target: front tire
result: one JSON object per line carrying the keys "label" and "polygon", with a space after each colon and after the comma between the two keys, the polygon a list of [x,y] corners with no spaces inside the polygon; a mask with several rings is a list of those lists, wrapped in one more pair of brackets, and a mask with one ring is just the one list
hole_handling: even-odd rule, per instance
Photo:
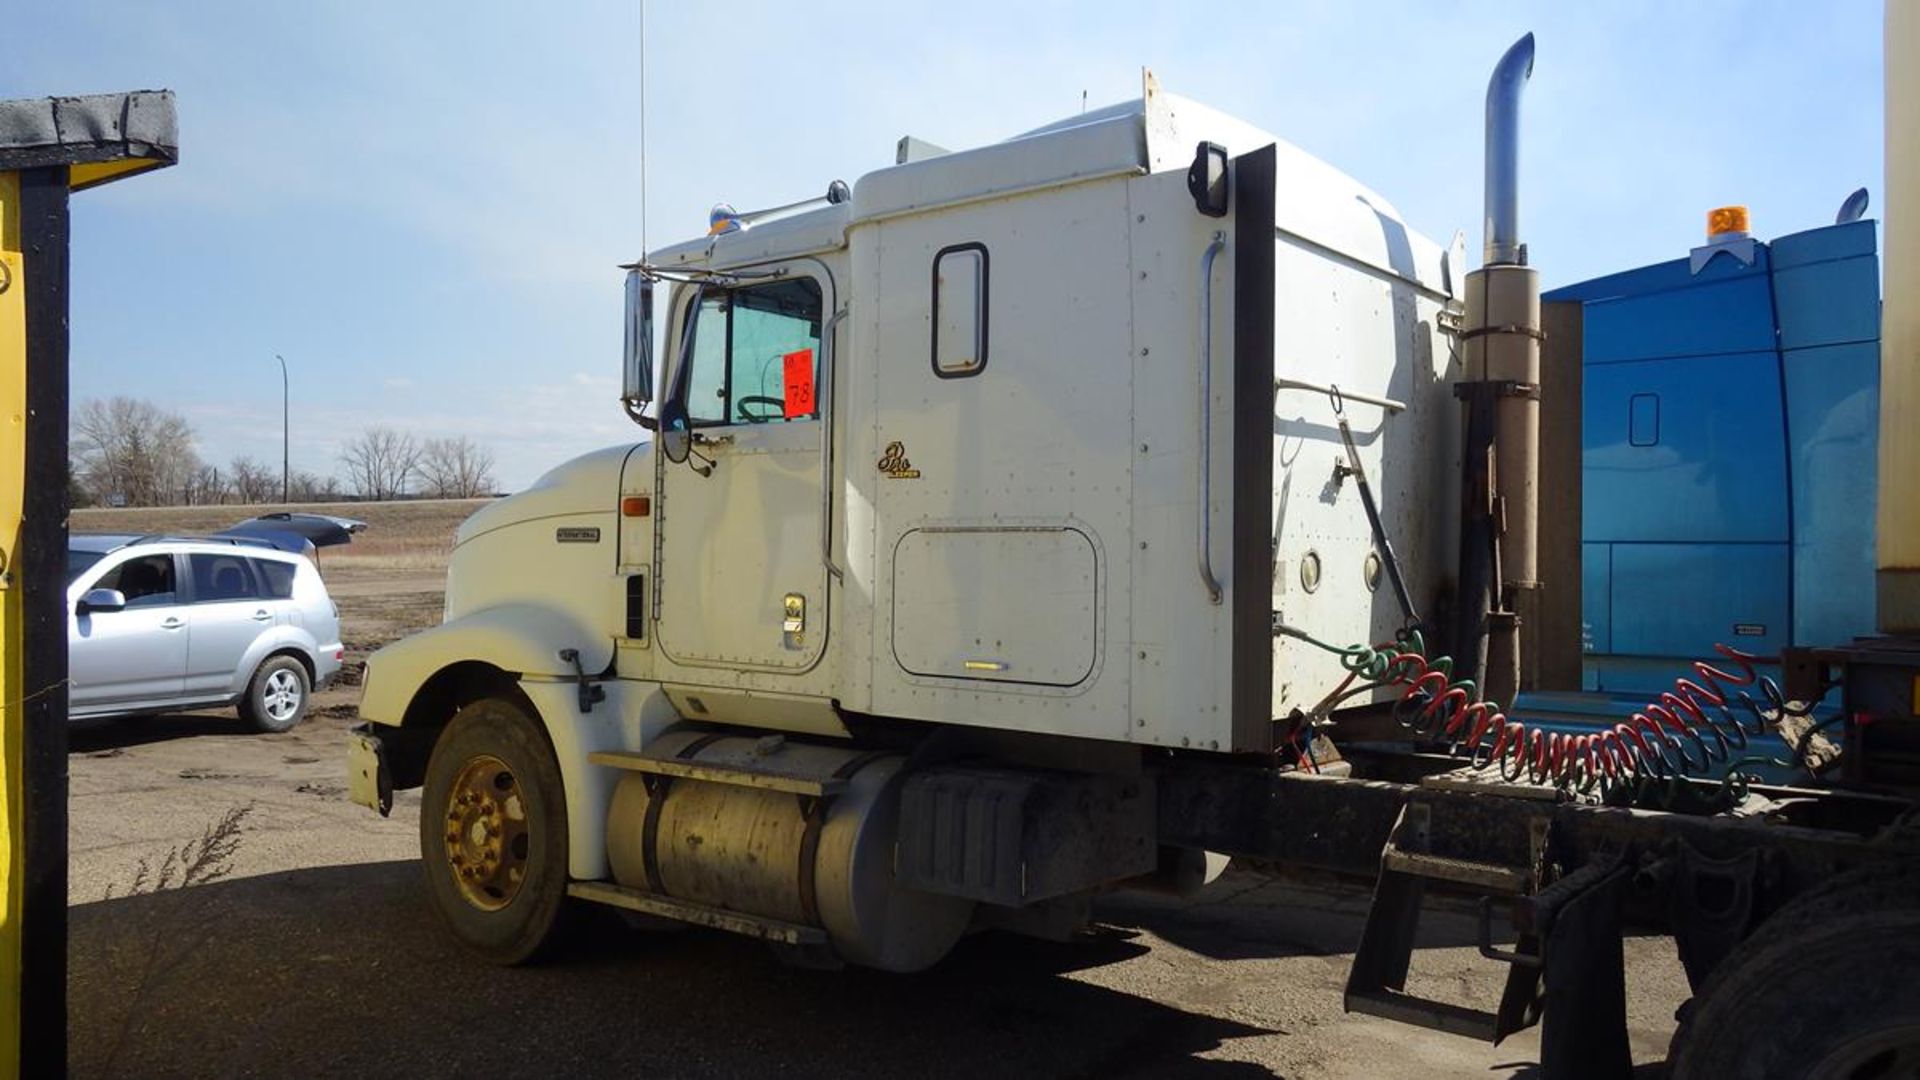
{"label": "front tire", "polygon": [[466,945],[495,963],[518,964],[538,958],[552,943],[559,924],[567,885],[568,835],[562,778],[543,729],[521,703],[492,697],[465,706],[451,720],[435,746],[427,768],[420,821],[422,861],[430,900],[445,925]]}
{"label": "front tire", "polygon": [[296,658],[284,654],[268,657],[256,670],[239,705],[240,716],[257,731],[264,733],[278,733],[287,731],[299,724],[307,711],[310,695],[310,683],[305,666]]}

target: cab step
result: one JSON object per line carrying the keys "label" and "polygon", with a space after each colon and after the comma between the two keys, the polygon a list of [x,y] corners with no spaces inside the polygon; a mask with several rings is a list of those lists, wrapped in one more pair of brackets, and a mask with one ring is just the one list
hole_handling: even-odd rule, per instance
{"label": "cab step", "polygon": [[644,914],[735,933],[785,945],[802,946],[824,946],[829,942],[826,933],[818,928],[678,899],[610,882],[590,881],[569,883],[568,894],[579,899],[609,905]]}
{"label": "cab step", "polygon": [[[1551,818],[1544,813],[1530,818],[1527,866],[1509,866],[1450,857],[1432,852],[1432,807],[1416,799],[1406,804],[1384,848],[1374,900],[1349,975],[1345,998],[1346,1010],[1496,1043],[1524,1028],[1541,1022],[1541,1075],[1561,1078],[1628,1076],[1632,1067],[1626,1032],[1622,938],[1623,912],[1633,864],[1626,852],[1592,853],[1572,870],[1551,835]],[[1508,977],[1496,1009],[1488,1011],[1408,994],[1405,989],[1424,891],[1429,882],[1457,891],[1480,893],[1478,947],[1481,956],[1508,964]],[[1493,909],[1502,897],[1511,910],[1518,946],[1504,951],[1493,946]]]}
{"label": "cab step", "polygon": [[1533,866],[1521,867],[1476,862],[1434,854],[1431,850],[1431,811],[1425,803],[1411,802],[1404,808],[1383,851],[1374,899],[1349,974],[1345,996],[1346,1010],[1496,1043],[1539,1020],[1542,953],[1538,937],[1522,933],[1515,953],[1497,953],[1491,946],[1491,899],[1482,901],[1481,953],[1511,964],[1498,1008],[1491,1012],[1408,994],[1405,990],[1426,884],[1431,881],[1492,896],[1522,897],[1538,889],[1537,868],[1543,865],[1546,819],[1539,819],[1532,833]]}
{"label": "cab step", "polygon": [[814,798],[831,798],[844,792],[848,783],[845,778],[802,775],[775,770],[678,758],[660,758],[627,751],[596,751],[587,755],[590,763],[662,777],[761,789]]}

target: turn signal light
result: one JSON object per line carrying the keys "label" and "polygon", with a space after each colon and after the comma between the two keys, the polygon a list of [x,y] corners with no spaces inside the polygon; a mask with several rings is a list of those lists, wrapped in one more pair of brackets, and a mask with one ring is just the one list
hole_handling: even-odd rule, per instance
{"label": "turn signal light", "polygon": [[647,517],[650,512],[650,497],[645,495],[624,496],[621,503],[621,511],[623,516],[630,517]]}

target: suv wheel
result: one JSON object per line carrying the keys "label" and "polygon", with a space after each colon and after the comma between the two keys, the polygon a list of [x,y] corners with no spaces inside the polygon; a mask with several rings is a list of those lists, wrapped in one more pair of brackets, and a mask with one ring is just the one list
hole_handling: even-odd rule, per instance
{"label": "suv wheel", "polygon": [[240,715],[258,731],[269,733],[284,732],[296,726],[303,718],[308,707],[309,683],[305,667],[296,658],[280,655],[269,658],[257,669],[240,704]]}

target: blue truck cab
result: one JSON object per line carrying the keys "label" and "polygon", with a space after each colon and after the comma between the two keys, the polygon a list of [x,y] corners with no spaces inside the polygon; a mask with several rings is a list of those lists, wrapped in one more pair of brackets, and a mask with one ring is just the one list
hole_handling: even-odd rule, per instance
{"label": "blue truck cab", "polygon": [[1585,688],[1619,704],[1656,695],[1722,642],[1762,657],[1776,657],[1784,646],[1840,643],[1873,631],[1880,300],[1874,221],[1858,220],[1761,241],[1741,236],[1693,250],[1692,255],[1557,288],[1542,300],[1583,304],[1582,602]]}

